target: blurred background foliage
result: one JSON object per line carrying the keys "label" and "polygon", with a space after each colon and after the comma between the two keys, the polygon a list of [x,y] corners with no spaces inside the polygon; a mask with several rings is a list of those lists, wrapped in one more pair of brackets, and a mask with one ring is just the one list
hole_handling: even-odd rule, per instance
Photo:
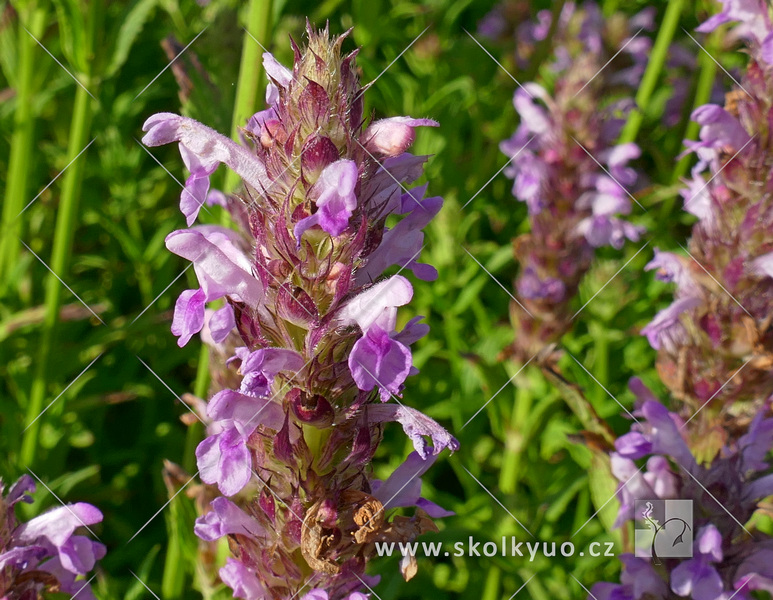
{"label": "blurred background foliage", "polygon": [[[362,47],[358,59],[364,83],[378,79],[365,95],[367,108],[378,116],[433,117],[442,127],[419,131],[413,151],[432,155],[426,171],[430,194],[444,196],[446,206],[428,230],[424,258],[441,273],[435,283],[415,282],[416,298],[402,318],[425,314],[432,332],[416,346],[415,361],[422,374],[409,380],[403,399],[446,425],[463,444],[457,455],[442,458],[425,477],[425,496],[454,511],[426,541],[499,541],[504,534],[531,541],[514,516],[539,540],[573,542],[579,551],[593,541],[615,541],[617,554],[625,548],[625,534],[608,530],[617,508],[613,484],[600,457],[577,440],[583,426],[561,396],[589,403],[619,434],[628,428],[614,397],[630,408],[629,377],[638,375],[660,392],[653,352],[637,331],[668,301],[668,288],[642,271],[655,245],[669,249],[684,241],[689,223],[675,198],[674,172],[688,120],[668,129],[660,121],[670,90],[665,72],[644,112],[641,166],[650,179],[636,194],[648,212],[635,209],[631,221],[646,226],[654,242],[621,270],[640,246],[602,250],[576,301],[577,309],[593,298],[563,343],[562,373],[566,383],[549,382],[538,370],[501,360],[502,351],[511,340],[508,292],[516,273],[511,241],[527,227],[525,206],[511,197],[509,180],[497,173],[507,160],[497,147],[518,125],[511,100],[517,85],[504,68],[520,81],[540,71],[539,63],[522,72],[515,66],[513,39],[495,42],[478,35],[476,26],[494,5],[482,0],[336,0],[212,1],[203,6],[191,0],[144,0],[112,2],[57,1],[5,3],[0,19],[0,168],[4,214],[0,245],[0,476],[11,481],[29,469],[53,492],[40,487],[30,514],[63,501],[91,501],[106,514],[97,532],[109,550],[96,579],[96,594],[102,599],[150,596],[140,580],[162,598],[198,598],[193,584],[196,543],[190,528],[195,515],[191,501],[166,485],[161,475],[165,458],[193,472],[195,439],[180,420],[188,412],[179,397],[207,384],[196,371],[201,354],[198,341],[179,350],[169,329],[174,299],[194,281],[184,262],[164,249],[164,236],[184,223],[177,207],[184,170],[176,147],[147,150],[139,144],[143,120],[157,111],[182,112],[226,133],[231,129],[243,45],[256,44],[244,31],[261,11],[268,18],[254,34],[285,64],[292,62],[288,36],[302,41],[305,19],[338,33],[353,27],[347,48]],[[375,560],[372,571],[383,576],[376,590],[381,600],[421,598],[487,600],[510,597],[527,582],[522,596],[540,600],[585,597],[582,587],[616,576],[617,562],[608,558],[440,558],[419,560],[419,574],[407,584],[399,577],[398,558]],[[374,464],[383,478],[408,454],[410,444],[396,427],[389,429]],[[699,55],[687,36],[711,6],[686,2],[675,34]],[[606,16],[619,9],[631,16],[646,5],[655,7],[659,23],[668,2],[607,2],[601,4]],[[509,0],[532,16],[552,3]],[[258,82],[262,73],[258,62],[245,73]],[[503,64],[501,69],[479,45],[478,41]],[[203,220],[220,221],[218,208]],[[739,60],[728,52],[722,64]],[[206,595],[230,597],[224,589]],[[190,44],[169,69],[168,62]]]}

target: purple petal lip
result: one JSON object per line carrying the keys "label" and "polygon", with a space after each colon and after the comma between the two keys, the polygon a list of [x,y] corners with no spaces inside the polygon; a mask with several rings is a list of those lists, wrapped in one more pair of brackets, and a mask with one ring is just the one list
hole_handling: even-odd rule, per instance
{"label": "purple petal lip", "polygon": [[262,162],[248,150],[210,128],[192,119],[171,113],[158,113],[147,119],[141,128],[148,133],[141,139],[146,146],[156,146],[177,142],[186,148],[190,155],[197,157],[197,165],[201,170],[213,170],[219,162],[225,164],[242,177],[245,182],[259,191],[270,188],[271,183]]}
{"label": "purple petal lip", "polygon": [[311,191],[311,195],[316,198],[315,203],[317,208],[317,212],[299,221],[294,228],[294,233],[299,245],[303,233],[311,227],[318,225],[326,232],[332,236],[338,236],[348,227],[349,219],[357,205],[355,190],[358,179],[358,168],[354,161],[343,159],[326,166]]}

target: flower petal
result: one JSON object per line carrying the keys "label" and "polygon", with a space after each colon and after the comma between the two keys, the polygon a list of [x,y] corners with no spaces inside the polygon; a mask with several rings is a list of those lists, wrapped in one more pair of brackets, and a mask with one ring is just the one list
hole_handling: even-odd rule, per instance
{"label": "flower petal", "polygon": [[277,430],[281,427],[284,417],[281,405],[266,396],[262,398],[246,395],[230,389],[224,389],[214,395],[207,404],[207,413],[210,418],[216,421],[229,421],[238,426],[244,436],[248,436],[261,424]]}
{"label": "flower petal", "polygon": [[338,236],[346,229],[353,211],[357,205],[357,200],[354,192],[358,179],[358,168],[356,162],[349,160],[339,160],[324,168],[313,188],[312,193],[316,198],[315,203],[317,207],[316,213],[299,221],[294,228],[294,234],[300,245],[300,238],[306,230],[314,225],[318,225],[326,232],[332,236]]}
{"label": "flower petal", "polygon": [[357,324],[364,333],[377,319],[392,308],[407,304],[412,298],[413,290],[409,281],[400,275],[396,275],[372,286],[351,299],[341,310],[338,316],[339,321],[344,325]]}
{"label": "flower petal", "polygon": [[263,297],[263,286],[257,278],[252,275],[249,260],[234,244],[232,234],[223,228],[204,227],[174,231],[166,237],[166,246],[172,252],[193,262],[199,281],[208,301],[212,301],[227,295],[251,306],[257,306]]}
{"label": "flower petal", "polygon": [[220,492],[226,496],[234,495],[243,489],[250,480],[252,463],[250,452],[246,445],[246,440],[234,427],[207,438],[199,444],[196,450],[197,463],[202,481],[209,484],[217,484]]}
{"label": "flower petal", "polygon": [[196,290],[186,290],[181,293],[176,302],[171,331],[175,335],[179,337],[178,344],[181,347],[185,346],[194,334],[198,333],[203,328],[205,313],[205,299],[206,295],[202,289]]}
{"label": "flower petal", "polygon": [[214,541],[227,535],[234,534],[248,535],[254,538],[263,538],[266,533],[256,520],[248,515],[231,501],[223,497],[218,497],[211,502],[210,507],[213,509],[196,519],[194,531],[198,537],[206,541]]}
{"label": "flower petal", "polygon": [[[459,449],[459,442],[447,431],[436,422],[419,411],[402,405],[386,404],[382,405],[369,405],[367,409],[368,419],[370,423],[398,422],[402,425],[405,432],[413,442],[416,452],[423,461],[432,455],[438,455],[445,447],[453,452]],[[428,446],[423,436],[430,437],[434,446]]]}
{"label": "flower petal", "polygon": [[97,508],[89,504],[80,502],[56,508],[36,517],[19,527],[14,534],[14,538],[23,543],[33,543],[42,538],[47,540],[54,546],[58,548],[64,545],[78,527],[91,525],[102,521],[103,515]]}
{"label": "flower petal", "polygon": [[226,559],[226,565],[219,570],[219,574],[222,581],[233,590],[233,597],[245,600],[253,600],[264,598],[267,593],[264,587],[254,573],[247,568],[244,564],[237,560],[230,557]]}
{"label": "flower petal", "polygon": [[411,370],[412,362],[411,352],[407,347],[398,341],[391,338],[388,333],[376,325],[372,325],[363,336],[355,343],[348,360],[350,371],[359,389],[365,391],[370,391],[378,384],[381,395],[381,399],[384,403],[389,400],[391,394],[398,394],[403,383]]}
{"label": "flower petal", "polygon": [[236,325],[233,307],[227,303],[223,307],[214,312],[209,319],[208,325],[211,337],[215,343],[221,343],[227,338],[229,333],[233,330]]}
{"label": "flower petal", "polygon": [[213,163],[223,163],[235,172],[249,185],[259,191],[270,188],[271,183],[262,162],[248,150],[210,128],[192,119],[171,113],[157,113],[146,120],[142,129],[148,133],[141,139],[146,146],[157,146],[178,141],[192,154],[196,156],[204,169],[209,170]]}

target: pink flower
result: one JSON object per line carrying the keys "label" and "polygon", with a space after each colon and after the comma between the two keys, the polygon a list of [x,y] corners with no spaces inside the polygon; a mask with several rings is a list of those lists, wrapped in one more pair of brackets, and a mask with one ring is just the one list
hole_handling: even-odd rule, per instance
{"label": "pink flower", "polygon": [[363,144],[368,151],[377,155],[392,157],[402,154],[406,149],[412,145],[415,139],[414,127],[423,126],[439,127],[438,123],[430,119],[416,119],[409,117],[392,117],[377,121],[371,124],[362,135]]}

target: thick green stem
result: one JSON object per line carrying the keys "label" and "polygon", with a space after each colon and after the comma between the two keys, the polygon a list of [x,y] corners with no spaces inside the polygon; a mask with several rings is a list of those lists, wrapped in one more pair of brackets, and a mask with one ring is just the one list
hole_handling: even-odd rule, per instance
{"label": "thick green stem", "polygon": [[[515,494],[521,473],[522,456],[530,434],[526,426],[532,406],[534,396],[533,389],[534,378],[539,377],[539,372],[530,369],[522,375],[520,381],[516,380],[515,400],[512,410],[505,447],[500,475],[500,489],[507,494]],[[521,366],[513,364],[511,370]]]}
{"label": "thick green stem", "polygon": [[12,137],[7,177],[7,184],[2,214],[2,227],[0,231],[0,289],[5,289],[9,282],[9,273],[17,264],[20,246],[19,239],[23,232],[22,226],[23,222],[19,215],[28,201],[27,196],[32,160],[32,151],[34,144],[34,116],[32,111],[34,92],[35,52],[38,46],[34,38],[41,38],[46,19],[46,10],[33,7],[27,11],[20,11],[17,43],[18,55],[18,64],[16,92],[16,105],[14,117],[14,132]]}
{"label": "thick green stem", "polygon": [[492,565],[488,570],[481,596],[481,600],[494,600],[501,597],[500,585],[501,577],[501,570],[497,565]]}
{"label": "thick green stem", "polygon": [[[35,458],[41,419],[37,418],[41,411],[47,390],[46,383],[49,379],[49,367],[62,298],[62,284],[56,276],[66,279],[77,222],[82,181],[86,163],[86,156],[80,156],[65,172],[62,178],[62,190],[57,215],[52,252],[48,264],[52,272],[47,273],[45,284],[45,314],[41,341],[38,347],[38,354],[26,417],[26,422],[30,424],[23,437],[21,453],[22,464],[31,466]],[[77,86],[67,153],[67,164],[73,161],[89,142],[89,136],[92,117],[92,98],[83,87]],[[99,2],[91,2],[85,42],[89,59],[93,51]],[[86,86],[90,85],[90,73],[82,73],[78,79]],[[92,61],[88,60],[86,64],[91,65]]]}
{"label": "thick green stem", "polygon": [[679,22],[686,0],[670,0],[649,58],[648,64],[635,98],[636,106],[629,115],[626,124],[620,137],[620,143],[626,143],[635,141],[643,121],[643,112],[649,103],[668,55],[668,50]]}
{"label": "thick green stem", "polygon": [[[232,121],[232,138],[237,139],[239,127],[243,127],[249,117],[256,112],[263,71],[261,56],[263,50],[255,40],[265,47],[268,45],[273,23],[273,0],[250,0],[243,44],[238,83]],[[233,171],[227,171],[224,191],[229,192],[236,188],[239,182],[239,177]]]}

